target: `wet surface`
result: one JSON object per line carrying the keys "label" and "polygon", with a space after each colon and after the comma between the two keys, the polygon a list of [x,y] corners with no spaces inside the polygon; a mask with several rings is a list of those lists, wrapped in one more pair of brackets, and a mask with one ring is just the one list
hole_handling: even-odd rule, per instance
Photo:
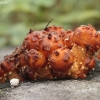
{"label": "wet surface", "polygon": [[[81,80],[82,79],[76,80],[71,79],[69,80],[51,80],[39,81],[29,82],[21,83],[18,87],[11,89],[9,83],[4,84],[0,85],[0,100],[99,100],[100,96],[99,94],[100,92],[100,63],[98,60],[96,66],[95,70],[90,72],[87,79]],[[0,61],[4,59],[2,58],[6,55],[11,53],[15,48],[2,48],[4,49],[0,49]]]}

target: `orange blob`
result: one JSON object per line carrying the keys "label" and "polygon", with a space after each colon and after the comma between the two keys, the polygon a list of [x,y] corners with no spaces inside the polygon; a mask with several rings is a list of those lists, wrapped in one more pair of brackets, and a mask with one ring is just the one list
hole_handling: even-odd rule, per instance
{"label": "orange blob", "polygon": [[40,44],[39,47],[39,51],[45,54],[46,57],[50,57],[49,56],[52,52],[53,51],[64,46],[64,41],[59,37],[58,36],[51,33],[47,34],[47,36],[38,44]]}
{"label": "orange blob", "polygon": [[67,72],[70,68],[73,62],[73,55],[69,49],[65,48],[58,48],[60,49],[55,49],[57,50],[53,51],[49,59],[49,64],[50,64],[52,69],[55,70],[62,72]]}
{"label": "orange blob", "polygon": [[44,55],[40,52],[34,49],[32,49],[26,52],[26,56],[27,62],[29,66],[30,67],[34,69],[38,69],[45,66],[47,60]]}
{"label": "orange blob", "polygon": [[97,51],[98,49],[97,48],[97,44],[96,40],[98,36],[98,33],[95,29],[95,28],[90,25],[87,26],[83,25],[75,29],[74,36],[74,42],[78,45],[86,48],[88,51],[93,52]]}
{"label": "orange blob", "polygon": [[22,46],[23,46],[27,49],[29,50],[32,49],[37,49],[38,51],[39,46],[39,42],[46,36],[47,32],[43,30],[39,31],[34,31],[30,32],[26,38],[24,40]]}

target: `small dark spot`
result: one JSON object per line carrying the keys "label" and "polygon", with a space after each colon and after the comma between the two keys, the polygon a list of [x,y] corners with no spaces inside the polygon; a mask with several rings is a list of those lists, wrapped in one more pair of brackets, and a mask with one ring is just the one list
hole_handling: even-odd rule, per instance
{"label": "small dark spot", "polygon": [[86,50],[89,50],[90,48],[90,46],[88,44],[86,47]]}
{"label": "small dark spot", "polygon": [[53,53],[57,56],[60,54],[58,53],[60,52],[56,51]]}
{"label": "small dark spot", "polygon": [[52,35],[50,34],[48,34],[48,39],[52,39]]}

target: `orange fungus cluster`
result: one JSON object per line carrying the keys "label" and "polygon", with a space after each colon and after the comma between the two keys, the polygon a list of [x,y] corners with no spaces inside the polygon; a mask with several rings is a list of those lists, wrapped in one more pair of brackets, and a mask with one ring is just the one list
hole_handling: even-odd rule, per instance
{"label": "orange fungus cluster", "polygon": [[[61,27],[52,26],[48,27],[47,27],[43,30],[42,30],[37,31],[31,30],[30,31],[24,40],[21,46],[15,49],[15,51],[11,54],[4,57],[4,61],[0,62],[0,83],[3,83],[7,81],[7,79],[11,80],[13,78],[17,78],[21,81],[24,81],[28,79],[32,80],[43,79],[47,79],[66,78],[82,78],[80,79],[86,78],[89,71],[93,70],[95,66],[96,60],[95,62],[94,54],[99,51],[100,47],[100,36],[99,32],[95,30],[95,28],[91,25],[80,25],[82,26],[76,28],[74,31],[70,30],[66,30]],[[98,58],[100,59],[100,51],[98,54]]]}

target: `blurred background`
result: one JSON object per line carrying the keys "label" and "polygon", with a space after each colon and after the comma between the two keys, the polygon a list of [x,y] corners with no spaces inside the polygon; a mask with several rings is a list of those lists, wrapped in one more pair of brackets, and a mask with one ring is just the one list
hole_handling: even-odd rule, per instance
{"label": "blurred background", "polygon": [[[21,45],[23,40],[26,36],[26,35],[29,31],[30,28],[35,30],[39,30],[44,29],[49,21],[53,18],[54,18],[50,25],[62,26],[65,29],[73,29],[81,25],[86,24],[84,25],[91,24],[98,30],[100,30],[100,0],[0,0],[0,48],[7,46],[16,46]],[[2,3],[3,2],[5,3]]]}

